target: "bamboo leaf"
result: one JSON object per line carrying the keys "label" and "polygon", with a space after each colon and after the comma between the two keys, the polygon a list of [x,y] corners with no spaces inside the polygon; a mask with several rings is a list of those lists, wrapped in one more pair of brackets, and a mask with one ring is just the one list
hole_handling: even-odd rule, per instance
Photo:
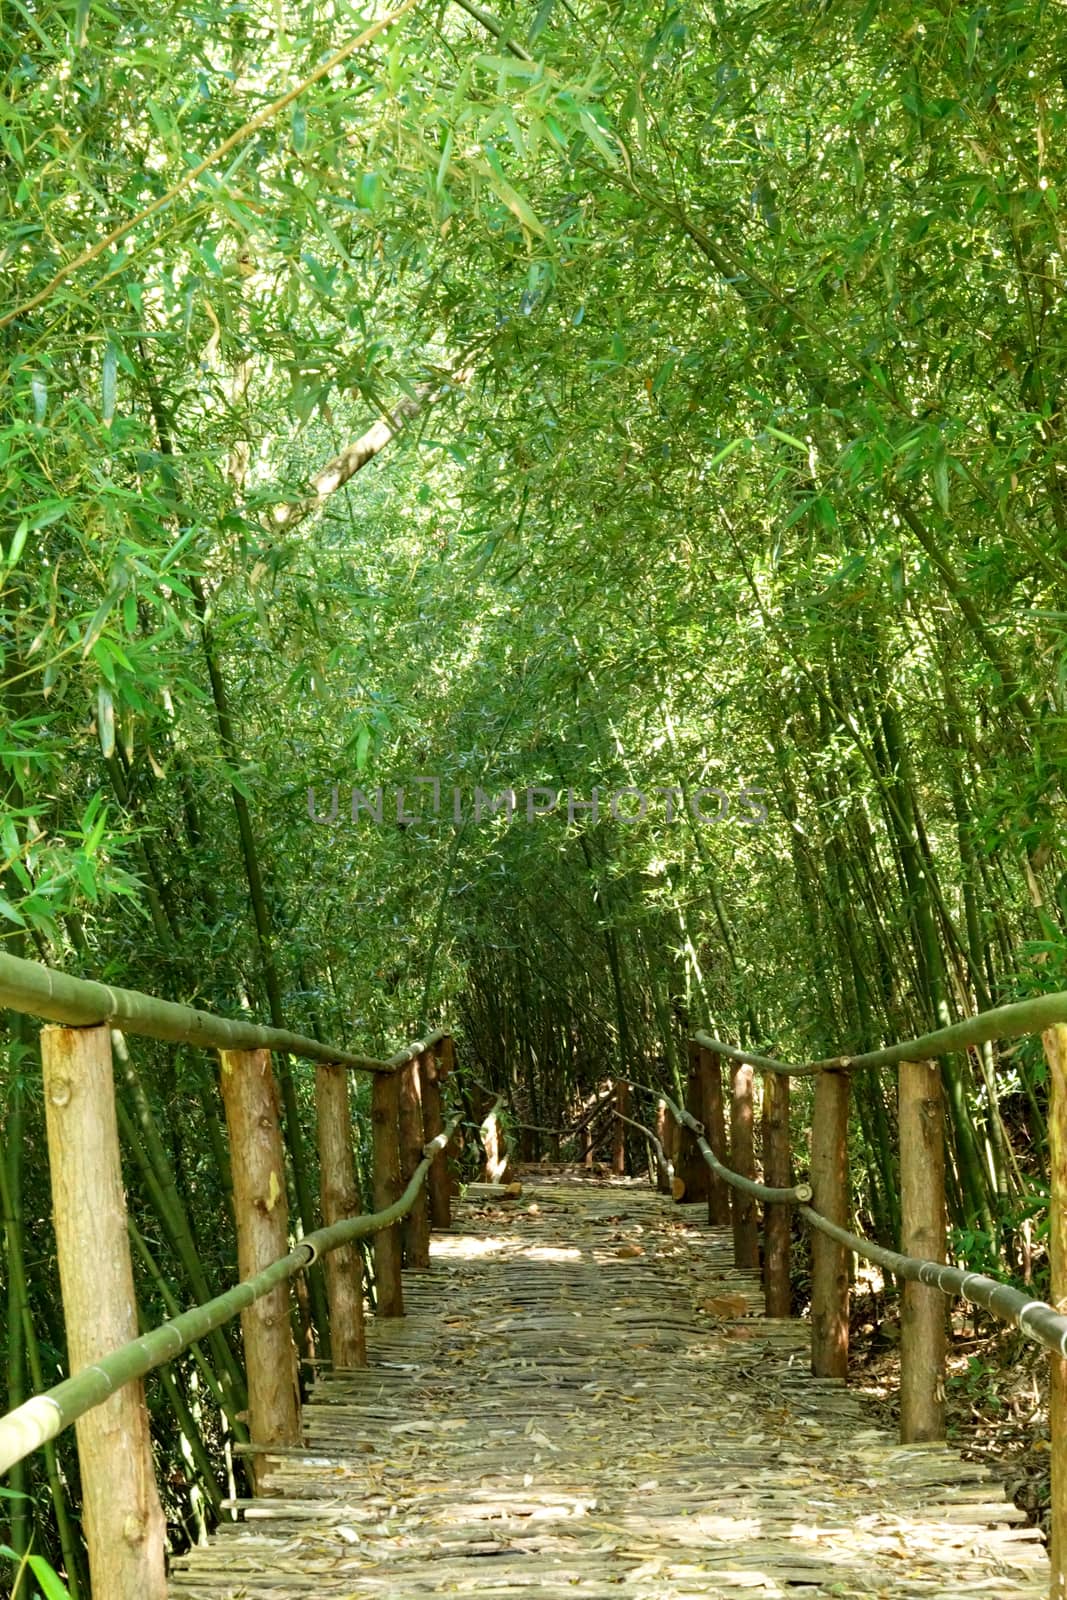
{"label": "bamboo leaf", "polygon": [[117,390],[118,349],[113,340],[109,338],[104,353],[102,375],[102,419],[105,425],[109,427],[115,413]]}
{"label": "bamboo leaf", "polygon": [[45,1600],[70,1600],[68,1589],[47,1561],[40,1556],[33,1555],[29,1556],[29,1567],[41,1589]]}
{"label": "bamboo leaf", "polygon": [[528,43],[533,44],[547,25],[553,11],[555,0],[541,0],[531,25],[528,36]]}
{"label": "bamboo leaf", "polygon": [[764,431],[768,436],[783,442],[807,455],[809,448],[807,444],[795,436],[771,426],[767,426]]}
{"label": "bamboo leaf", "polygon": [[4,897],[0,897],[0,916],[20,927],[26,927],[25,919],[15,906]]}
{"label": "bamboo leaf", "polygon": [[935,447],[932,476],[934,497],[941,511],[947,515],[950,509],[950,501],[947,454],[943,440],[939,439]]}
{"label": "bamboo leaf", "polygon": [[114,705],[111,693],[105,685],[101,684],[97,691],[97,721],[98,735],[103,755],[107,759],[113,755],[115,747]]}

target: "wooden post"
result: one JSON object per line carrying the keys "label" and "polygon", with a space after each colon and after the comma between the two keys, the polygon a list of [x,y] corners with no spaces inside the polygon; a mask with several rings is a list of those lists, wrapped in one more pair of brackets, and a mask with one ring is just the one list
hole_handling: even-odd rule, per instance
{"label": "wooden post", "polygon": [[[763,1118],[764,1183],[770,1187],[790,1187],[792,1183],[789,1118],[790,1080],[785,1074],[766,1073],[763,1080],[764,1101]],[[792,1206],[772,1203],[764,1208],[764,1286],[766,1315],[771,1318],[788,1318],[791,1313],[790,1250]]]}
{"label": "wooden post", "polygon": [[[1067,1025],[1058,1024],[1046,1032],[1043,1039],[1049,1070],[1050,1226],[1051,1304],[1060,1314],[1067,1314]],[[1050,1352],[1051,1529],[1050,1548],[1051,1579],[1050,1600],[1067,1600],[1067,1359]]]}
{"label": "wooden post", "polygon": [[[372,1083],[373,1171],[373,1204],[376,1211],[392,1205],[402,1192],[398,1135],[398,1104],[399,1096],[398,1073],[375,1073]],[[381,1316],[404,1316],[401,1270],[401,1244],[400,1223],[395,1223],[374,1235],[374,1252],[377,1314]]]}
{"label": "wooden post", "polygon": [[[230,1148],[239,1278],[252,1276],[289,1251],[285,1163],[277,1089],[269,1050],[220,1051],[220,1089],[225,1110]],[[301,1437],[297,1358],[291,1332],[289,1287],[284,1283],[240,1313],[247,1372],[251,1443],[259,1446],[299,1444]],[[261,1486],[267,1458],[261,1454],[253,1458],[257,1491]]]}
{"label": "wooden post", "polygon": [[[440,1085],[447,1075],[452,1061],[452,1040],[447,1035],[423,1059],[422,1084],[423,1132],[428,1144],[441,1134],[444,1126],[441,1090]],[[446,1150],[440,1150],[434,1158],[427,1176],[429,1219],[431,1228],[446,1229],[451,1226],[451,1192]]]}
{"label": "wooden post", "polygon": [[[612,1169],[617,1176],[626,1176],[626,1142],[627,1126],[617,1115],[614,1119],[612,1157]],[[625,1080],[618,1080],[615,1085],[614,1100],[615,1110],[623,1116],[631,1116],[631,1099],[629,1087]]]}
{"label": "wooden post", "polygon": [[[732,1169],[740,1175],[751,1179],[755,1177],[753,1113],[753,1068],[746,1063],[736,1062],[732,1065],[731,1127],[730,1144]],[[735,1265],[740,1268],[759,1269],[759,1238],[756,1205],[754,1198],[736,1189],[730,1189]]]}
{"label": "wooden post", "polygon": [[[944,1117],[939,1064],[929,1061],[899,1063],[898,1108],[900,1155],[901,1252],[907,1255],[939,1262],[945,1261],[946,1239]],[[946,1300],[939,1290],[906,1279],[903,1285],[901,1320],[900,1436],[902,1444],[945,1439]]]}
{"label": "wooden post", "polygon": [[[322,1222],[327,1226],[356,1214],[361,1209],[353,1158],[348,1069],[334,1065],[316,1064],[316,1105]],[[324,1260],[329,1311],[332,1361],[336,1368],[364,1367],[367,1363],[363,1308],[362,1255],[355,1241],[327,1253]]]}
{"label": "wooden post", "polygon": [[[49,1025],[41,1033],[44,1096],[58,1264],[71,1375],[139,1335],[117,1129],[109,1026],[79,1029]],[[143,1381],[129,1383],[76,1422],[85,1527],[93,1592],[103,1600],[165,1600],[164,1521],[156,1486]]]}
{"label": "wooden post", "polygon": [[[675,1199],[686,1202],[707,1201],[710,1173],[698,1147],[695,1136],[687,1126],[679,1129],[674,1188]],[[699,1046],[690,1040],[687,1044],[688,1067],[686,1085],[686,1108],[697,1121],[701,1121],[703,1112],[703,1092],[701,1079]]]}
{"label": "wooden post", "polygon": [[[813,1189],[813,1208],[835,1224],[847,1229],[850,1218],[850,1198],[847,1159],[847,1138],[851,1081],[846,1072],[821,1071],[816,1078],[812,1130],[811,1181]],[[846,1248],[813,1229],[812,1236],[813,1273],[811,1318],[812,1332],[812,1371],[815,1376],[848,1379],[849,1260]]]}
{"label": "wooden post", "polygon": [[[420,1055],[406,1063],[398,1072],[400,1165],[401,1191],[410,1182],[421,1160],[425,1141],[421,1089],[422,1064],[425,1056]],[[427,1189],[425,1182],[411,1209],[403,1220],[401,1227],[403,1261],[409,1268],[422,1269],[429,1267],[429,1242],[430,1228]]]}
{"label": "wooden post", "polygon": [[[702,1093],[702,1107],[700,1118],[705,1128],[705,1136],[714,1154],[723,1165],[728,1165],[722,1086],[721,1060],[718,1054],[703,1046],[699,1050]],[[729,1186],[714,1173],[709,1172],[708,1199],[708,1221],[711,1226],[728,1227],[731,1219]]]}
{"label": "wooden post", "polygon": [[[671,1160],[672,1130],[676,1127],[664,1101],[660,1100],[656,1103],[655,1124],[655,1131],[665,1156]],[[665,1163],[657,1154],[657,1188],[661,1193],[671,1194],[670,1177]]]}

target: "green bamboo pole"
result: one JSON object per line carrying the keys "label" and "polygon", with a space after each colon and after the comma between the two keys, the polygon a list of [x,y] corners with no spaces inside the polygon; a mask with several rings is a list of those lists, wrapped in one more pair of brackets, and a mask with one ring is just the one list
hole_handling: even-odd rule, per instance
{"label": "green bamboo pole", "polygon": [[425,1146],[424,1156],[398,1200],[380,1212],[355,1216],[309,1234],[289,1254],[205,1304],[194,1307],[138,1339],[133,1340],[43,1394],[38,1394],[0,1419],[0,1475],[122,1388],[168,1361],[315,1262],[328,1251],[392,1225],[409,1212],[419,1194],[434,1156],[445,1146],[459,1122],[455,1117],[435,1140]]}
{"label": "green bamboo pole", "polygon": [[[44,1448],[46,1476],[71,1600],[80,1600],[85,1591],[78,1542],[71,1523],[67,1499],[54,1445],[49,1442]],[[28,1370],[35,1392],[43,1387],[43,1369],[30,1306],[20,1226],[6,1236],[6,1262],[12,1295],[19,1305]],[[0,1158],[0,1207],[5,1217],[20,1217],[10,1187],[11,1176],[7,1163]]]}
{"label": "green bamboo pole", "polygon": [[[247,1423],[242,1421],[230,1411],[231,1399],[225,1392],[219,1378],[199,1342],[193,1342],[189,1349],[219,1410],[239,1442],[247,1443],[249,1438]],[[148,1244],[132,1219],[128,1217],[127,1224],[130,1237],[170,1317],[174,1318],[180,1314],[180,1302],[172,1287],[165,1278]]]}
{"label": "green bamboo pole", "polygon": [[[24,1139],[24,1109],[17,1057],[11,1089],[3,1143],[0,1147],[0,1164],[4,1169],[2,1204],[2,1222],[8,1262],[20,1251],[23,1232],[21,1198]],[[24,1320],[26,1289],[24,1274],[9,1268],[7,1303],[7,1404],[12,1409],[22,1404],[26,1393],[26,1346]],[[13,1496],[7,1503],[8,1538],[11,1547],[20,1558],[30,1549],[32,1530],[30,1479],[26,1463],[19,1463],[11,1476],[10,1487]],[[16,1050],[21,1045],[25,1030],[24,1018],[17,1018],[12,1040]]]}
{"label": "green bamboo pole", "polygon": [[176,1377],[166,1362],[156,1369],[179,1429],[186,1441],[204,1494],[216,1519],[221,1514],[223,1495],[215,1475],[215,1470],[187,1400]]}
{"label": "green bamboo pole", "polygon": [[[212,1297],[212,1288],[203,1269],[197,1244],[148,1100],[121,1033],[112,1029],[112,1039],[119,1065],[119,1076],[130,1093],[137,1113],[137,1123],[132,1119],[121,1098],[117,1100],[118,1119],[123,1138],[138,1164],[147,1191],[169,1243],[184,1271],[190,1287],[200,1303]],[[231,1422],[247,1405],[246,1385],[237,1358],[221,1332],[214,1332],[210,1341],[221,1381],[229,1392],[226,1410]]]}

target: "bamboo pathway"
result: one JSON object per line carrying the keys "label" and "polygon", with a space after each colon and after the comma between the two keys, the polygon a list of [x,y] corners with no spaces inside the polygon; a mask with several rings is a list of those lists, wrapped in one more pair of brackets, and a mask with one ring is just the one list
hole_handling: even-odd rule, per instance
{"label": "bamboo pathway", "polygon": [[1006,1600],[1047,1594],[1048,1568],[1041,1542],[986,1472],[943,1446],[900,1447],[844,1386],[808,1375],[807,1324],[765,1321],[756,1278],[733,1269],[728,1234],[706,1229],[702,1207],[679,1207],[636,1185],[533,1180],[517,1202],[462,1205],[451,1233],[435,1236],[431,1271],[404,1276],[408,1317],[371,1327],[371,1370],[324,1375],[305,1410],[308,1449],[277,1460],[266,1485],[270,1498],[240,1504],[240,1517],[176,1564],[171,1593],[189,1600],[452,1596],[665,1600],[738,1595]]}

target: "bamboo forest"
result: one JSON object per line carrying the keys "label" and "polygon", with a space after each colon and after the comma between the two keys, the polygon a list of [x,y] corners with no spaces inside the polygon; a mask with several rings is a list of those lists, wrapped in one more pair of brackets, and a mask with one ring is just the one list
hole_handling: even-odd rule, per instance
{"label": "bamboo forest", "polygon": [[246,1600],[557,1596],[1067,1597],[1067,334],[1064,329],[1067,15],[1061,0],[227,0],[9,0],[0,13],[0,351],[0,1221],[0,1594],[18,1600]]}

